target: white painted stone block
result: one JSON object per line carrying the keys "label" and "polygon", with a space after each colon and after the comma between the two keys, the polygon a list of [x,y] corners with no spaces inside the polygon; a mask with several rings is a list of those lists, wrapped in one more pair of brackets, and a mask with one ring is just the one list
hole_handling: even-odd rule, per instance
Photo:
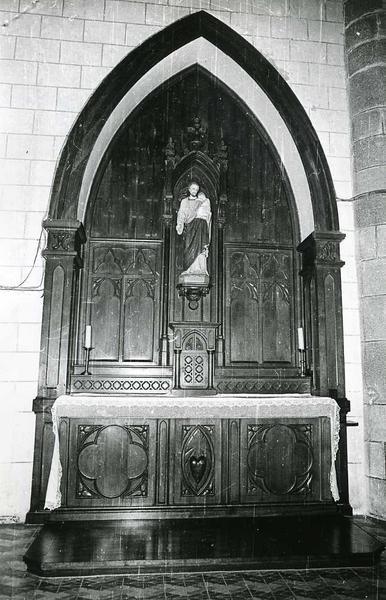
{"label": "white painted stone block", "polygon": [[[126,29],[126,45],[131,47],[139,45],[149,37],[153,35],[161,28],[157,26],[143,25],[135,25],[127,24]],[[121,49],[127,54],[127,49]],[[104,46],[104,52],[106,47]],[[112,48],[111,46],[106,48]]]}
{"label": "white painted stone block", "polygon": [[[343,312],[343,324],[344,334],[347,336],[359,336],[360,334],[359,313],[357,309],[350,309],[346,308]],[[361,340],[359,338],[355,341],[359,344]]]}
{"label": "white painted stone block", "polygon": [[42,24],[41,37],[46,38],[62,40],[78,41],[82,41],[83,37],[84,23],[82,19],[67,17],[49,17],[42,17]]}
{"label": "white painted stone block", "polygon": [[324,0],[290,0],[289,5],[291,15],[308,19],[324,19]]}
{"label": "white painted stone block", "polygon": [[2,133],[0,135],[0,156],[1,158],[5,158],[6,154],[7,135],[8,134]]}
{"label": "white painted stone block", "polygon": [[291,60],[300,62],[315,63],[325,63],[327,60],[327,53],[326,44],[318,42],[303,41],[299,41],[291,40],[290,45],[290,52]]}
{"label": "white painted stone block", "polygon": [[11,36],[0,36],[0,59],[10,59],[14,58],[16,42],[17,37]]}
{"label": "white painted stone block", "polygon": [[349,129],[348,115],[345,111],[341,111],[328,109],[311,108],[310,113],[310,118],[316,130],[341,133],[348,133]]}
{"label": "white painted stone block", "polygon": [[85,20],[84,39],[87,42],[98,42],[112,44],[125,44],[125,34],[126,28],[124,23],[116,23],[93,21]]}
{"label": "white painted stone block", "polygon": [[343,21],[339,23],[322,21],[309,21],[308,26],[309,40],[315,40],[343,45],[344,41],[343,38],[344,28]]}
{"label": "white painted stone block", "polygon": [[231,13],[231,26],[239,33],[244,36],[263,37],[270,38],[270,20],[268,16],[244,14],[242,13]]}
{"label": "white painted stone block", "polygon": [[[67,111],[75,113],[79,113],[82,108],[90,96],[90,91],[82,89],[60,88],[57,91],[57,107],[58,111]],[[60,136],[60,147],[63,141],[63,136]]]}
{"label": "white painted stone block", "polygon": [[357,309],[359,308],[359,295],[358,286],[357,282],[342,282],[342,303],[344,311],[346,308]]}
{"label": "white painted stone block", "polygon": [[0,406],[0,418],[2,424],[12,423],[11,427],[4,428],[0,436],[0,454],[2,463],[27,463],[31,461],[33,456],[35,416],[32,412],[28,413],[18,413],[15,411],[12,415]]}
{"label": "white painted stone block", "polygon": [[11,207],[13,211],[32,211],[45,212],[47,208],[50,188],[46,186],[14,185],[10,186],[6,185],[0,185],[0,210],[9,210]]}
{"label": "white painted stone block", "polygon": [[[352,181],[351,170],[351,158],[331,156],[327,156],[327,158],[333,180],[342,181]],[[336,127],[336,122],[334,118],[331,121],[332,127]]]}
{"label": "white painted stone block", "polygon": [[50,135],[36,135],[28,134],[30,135],[8,134],[7,157],[10,158],[18,158],[52,160],[54,159],[53,152],[53,147],[54,137]]}
{"label": "white painted stone block", "polygon": [[60,111],[36,111],[35,114],[34,129],[34,133],[44,135],[58,135],[63,136],[68,134],[71,127],[72,126],[77,115],[75,113]]}
{"label": "white painted stone block", "polygon": [[30,381],[36,379],[37,377],[39,365],[39,352],[27,352],[13,352],[0,353],[0,381]]}
{"label": "white painted stone block", "polygon": [[17,108],[42,109],[48,109],[50,110],[55,109],[56,101],[56,88],[44,86],[20,85],[13,85],[12,89],[11,106]]}
{"label": "white painted stone block", "polygon": [[[225,9],[230,12],[234,11],[238,12],[240,9],[240,2],[237,0],[173,0],[169,0],[168,5],[182,7],[193,9],[204,10],[208,9],[212,6],[214,8],[219,8],[223,10]],[[158,2],[152,2],[159,4],[167,4],[167,1],[160,1]]]}
{"label": "white painted stone block", "polygon": [[[0,184],[10,184],[8,183],[16,184],[28,184],[29,180],[30,166],[29,161],[25,160],[9,159],[0,159]],[[1,263],[1,257],[0,259],[0,265]]]}
{"label": "white painted stone block", "polygon": [[112,69],[105,67],[83,66],[81,76],[81,87],[88,89],[95,89]]}
{"label": "white painted stone block", "polygon": [[46,212],[29,212],[25,214],[25,225],[24,238],[30,240],[38,240],[41,234],[42,230],[42,222],[46,216]]}
{"label": "white painted stone block", "polygon": [[7,485],[0,486],[0,517],[4,518],[7,517],[18,522],[24,522],[25,516],[29,509],[30,503],[31,484],[32,478],[32,456],[31,462],[19,463],[0,463],[0,481],[6,481]]}
{"label": "white painted stone block", "polygon": [[[131,48],[127,48],[124,46],[119,46],[104,44],[102,51],[102,66],[111,67],[115,67],[131,50]],[[126,44],[129,46],[136,46],[135,40],[130,37],[132,36],[126,36]],[[132,27],[136,30],[136,25]],[[143,27],[147,28],[146,26]]]}
{"label": "white painted stone block", "polygon": [[37,68],[37,64],[25,61],[16,61],[8,59],[2,59],[0,62],[1,83],[9,83],[32,84],[36,84]]}
{"label": "white painted stone block", "polygon": [[94,0],[91,2],[88,0],[64,0],[63,13],[63,17],[103,20],[104,12],[104,0]]}
{"label": "white painted stone block", "polygon": [[94,65],[98,66],[101,65],[102,57],[102,45],[97,43],[75,42],[61,41],[60,63],[83,65]]}
{"label": "white painted stone block", "polygon": [[340,66],[325,64],[319,64],[315,63],[315,65],[310,66],[310,84],[323,85],[327,87],[334,87],[344,89],[346,89],[346,76],[345,72],[344,67]]}
{"label": "white painted stone block", "polygon": [[351,179],[349,180],[351,181],[335,181],[334,184],[337,197],[341,199],[345,199],[349,200],[352,198],[353,194],[353,183]]}
{"label": "white painted stone block", "polygon": [[325,5],[326,7],[326,21],[334,21],[342,23],[344,19],[343,12],[343,2],[336,0],[327,0]]}
{"label": "white painted stone block", "polygon": [[104,17],[106,21],[129,23],[145,23],[145,5],[140,3],[123,1],[121,0],[106,0],[105,11],[105,15]]}
{"label": "white painted stone block", "polygon": [[34,256],[35,256],[37,244],[35,240],[11,239],[0,239],[0,247],[1,251],[0,258],[0,264],[6,266],[28,266],[32,265]]}
{"label": "white painted stone block", "polygon": [[344,47],[339,44],[333,44],[327,43],[327,60],[328,64],[334,65],[338,65],[343,66],[344,64]]}
{"label": "white painted stone block", "polygon": [[59,62],[59,57],[60,43],[56,40],[46,40],[39,38],[31,38],[19,37],[17,39],[15,59],[20,60],[46,62]]}
{"label": "white painted stone block", "polygon": [[[18,325],[15,323],[0,323],[0,352],[15,352],[17,349],[17,345]],[[1,402],[0,405],[1,408]]]}
{"label": "white painted stone block", "polygon": [[306,63],[302,63],[290,61],[276,61],[276,67],[282,75],[286,81],[290,84],[309,84],[309,65]]}
{"label": "white painted stone block", "polygon": [[291,17],[271,17],[271,33],[272,37],[276,38],[286,38],[292,40],[308,40],[307,25],[307,21],[304,19],[299,19]]}
{"label": "white painted stone block", "polygon": [[337,204],[338,210],[340,227],[341,231],[345,232],[350,231],[354,231],[355,227],[354,222],[354,211],[353,202],[345,201],[340,201],[338,200]]}
{"label": "white painted stone block", "polygon": [[146,23],[150,25],[158,25],[163,27],[175,21],[176,20],[188,15],[190,11],[188,9],[177,6],[161,6],[153,4],[148,4],[146,8]]}
{"label": "white painted stone block", "polygon": [[321,87],[306,85],[293,84],[291,87],[299,99],[302,104],[305,108],[310,108],[314,107],[319,108],[328,108],[328,92],[325,87]]}
{"label": "white painted stone block", "polygon": [[2,27],[2,31],[3,35],[15,36],[38,37],[40,32],[41,19],[41,15],[29,14],[31,13],[20,14],[16,12],[6,12],[0,11],[0,20]]}
{"label": "white painted stone block", "polygon": [[[33,10],[34,14],[49,15],[56,15],[61,16],[63,9],[63,0],[40,0],[34,5]],[[31,0],[20,0],[20,11],[29,11],[31,8]]]}
{"label": "white painted stone block", "polygon": [[[42,294],[38,291],[16,291],[12,292],[0,290],[0,323],[19,323],[23,322],[28,323],[41,323],[42,313]],[[37,245],[30,242],[24,243],[32,253]],[[37,378],[35,374],[30,380],[33,381]],[[2,246],[1,239],[0,244]],[[7,380],[5,377],[3,380]]]}
{"label": "white painted stone block", "polygon": [[[344,340],[345,362],[352,364],[361,365],[361,351],[360,338],[359,334],[355,335],[346,335],[345,333]],[[357,313],[357,318],[359,323],[359,313],[358,309],[355,309]]]}
{"label": "white painted stone block", "polygon": [[13,416],[16,413],[25,412],[31,412],[33,399],[36,397],[37,391],[37,381],[32,381],[30,382],[0,382],[0,397],[4,400],[1,406],[2,406],[3,410],[10,412]]}
{"label": "white painted stone block", "polygon": [[32,133],[33,122],[34,114],[32,110],[9,108],[0,108],[0,131],[6,133]]}
{"label": "white painted stone block", "polygon": [[25,226],[25,213],[12,211],[12,205],[9,206],[9,211],[0,211],[0,239],[17,239],[24,238]]}
{"label": "white painted stone block", "polygon": [[360,368],[358,368],[358,364],[346,363],[345,366],[345,374],[346,382],[349,382],[350,390],[361,393],[363,389],[363,382],[362,373]]}
{"label": "white painted stone block", "polygon": [[80,66],[48,63],[40,63],[38,71],[38,76],[37,80],[39,85],[45,85],[57,87],[79,87],[81,70]]}
{"label": "white painted stone block", "polygon": [[353,231],[343,232],[347,235],[340,245],[341,255],[342,260],[346,261],[346,262],[350,260],[355,261],[355,249],[356,237]]}
{"label": "white painted stone block", "polygon": [[0,84],[0,107],[9,107],[11,103],[11,94],[12,86],[9,84]]}
{"label": "white painted stone block", "polygon": [[39,352],[40,348],[40,344],[41,324],[37,323],[31,324],[22,323],[18,326],[17,343],[17,351],[22,352]]}
{"label": "white painted stone block", "polygon": [[344,133],[340,133],[330,132],[330,155],[336,157],[350,157],[351,155],[350,138],[348,134]]}
{"label": "white painted stone block", "polygon": [[336,110],[343,110],[348,111],[348,99],[347,92],[346,88],[341,89],[334,87],[328,87],[329,101],[329,107]]}
{"label": "white painted stone block", "polygon": [[266,37],[257,37],[253,36],[252,41],[253,45],[269,60],[274,63],[277,61],[285,61],[289,60],[289,41],[285,40],[273,39]]}
{"label": "white painted stone block", "polygon": [[31,160],[29,183],[40,186],[45,185],[49,186],[52,185],[54,172],[55,168],[55,161],[43,161],[33,160],[32,162]]}

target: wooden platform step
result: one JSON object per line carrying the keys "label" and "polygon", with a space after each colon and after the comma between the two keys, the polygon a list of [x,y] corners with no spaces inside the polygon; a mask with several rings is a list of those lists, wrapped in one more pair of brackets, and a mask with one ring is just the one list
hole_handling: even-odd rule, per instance
{"label": "wooden platform step", "polygon": [[188,519],[149,521],[70,522],[44,525],[24,557],[29,571],[44,576],[81,575],[123,573],[131,574],[205,571],[335,567],[372,566],[377,563],[384,546],[355,523],[355,519],[341,516],[327,517],[319,517]]}

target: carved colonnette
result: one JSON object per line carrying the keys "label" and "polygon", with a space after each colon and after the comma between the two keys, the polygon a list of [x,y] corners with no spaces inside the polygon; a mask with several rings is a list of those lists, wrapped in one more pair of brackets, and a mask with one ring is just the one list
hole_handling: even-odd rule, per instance
{"label": "carved colonnette", "polygon": [[51,407],[56,397],[66,392],[68,384],[68,367],[71,356],[76,324],[71,318],[72,313],[78,300],[78,290],[79,272],[82,266],[82,246],[86,240],[84,229],[79,221],[47,219],[43,224],[48,234],[47,245],[42,254],[46,260],[40,358],[38,389],[38,395],[33,404],[33,409],[36,415],[36,426],[31,511],[42,509],[51,461],[54,441],[52,430]]}
{"label": "carved colonnette", "polygon": [[340,271],[344,263],[340,258],[340,243],[346,236],[338,232],[314,232],[297,247],[302,256],[302,269],[300,274],[303,278],[305,333],[307,349],[307,361],[313,377],[313,393],[317,395],[327,394],[335,398],[340,408],[340,432],[338,462],[340,501],[347,512],[351,511],[348,497],[347,436],[347,427],[346,416],[350,409],[350,403],[345,397],[345,385],[341,277]]}

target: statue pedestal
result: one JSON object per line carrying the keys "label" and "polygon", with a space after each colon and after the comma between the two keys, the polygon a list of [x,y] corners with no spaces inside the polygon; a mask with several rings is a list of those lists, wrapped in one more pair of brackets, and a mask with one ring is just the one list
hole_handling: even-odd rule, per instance
{"label": "statue pedestal", "polygon": [[192,310],[196,310],[199,304],[199,300],[209,292],[209,275],[205,274],[194,274],[184,273],[179,276],[177,288],[179,295],[187,298],[189,306]]}

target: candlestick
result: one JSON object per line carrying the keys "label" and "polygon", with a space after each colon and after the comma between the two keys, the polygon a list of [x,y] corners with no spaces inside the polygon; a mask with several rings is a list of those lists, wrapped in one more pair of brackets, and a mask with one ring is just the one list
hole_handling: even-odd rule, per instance
{"label": "candlestick", "polygon": [[85,355],[85,368],[82,374],[83,375],[91,375],[91,373],[89,370],[90,353],[93,348],[92,347],[86,348],[88,347],[84,347]]}
{"label": "candlestick", "polygon": [[305,350],[304,337],[303,328],[301,327],[297,329],[298,333],[298,349],[303,351]]}
{"label": "candlestick", "polygon": [[91,325],[87,325],[85,331],[85,335],[84,348],[86,349],[90,349],[91,347],[91,342],[92,330]]}

